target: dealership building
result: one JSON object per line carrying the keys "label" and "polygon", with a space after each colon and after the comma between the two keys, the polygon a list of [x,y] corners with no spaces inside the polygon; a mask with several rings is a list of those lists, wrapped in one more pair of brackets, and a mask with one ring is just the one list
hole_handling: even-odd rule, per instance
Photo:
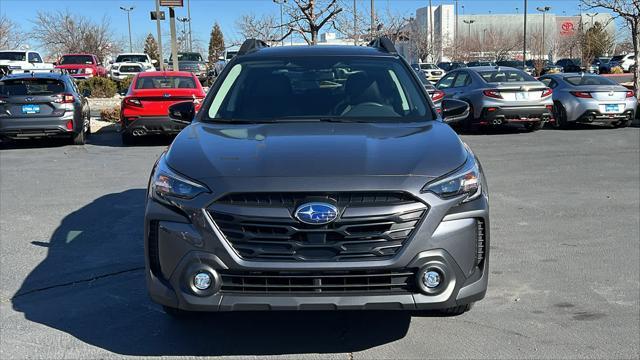
{"label": "dealership building", "polygon": [[[442,4],[437,6],[418,8],[416,12],[413,26],[424,33],[429,42],[433,36],[433,44],[436,61],[453,57],[454,44],[459,44],[467,39],[477,39],[481,44],[492,40],[491,34],[502,34],[509,36],[521,38],[523,33],[524,23],[524,14],[457,14],[454,4]],[[615,36],[616,26],[610,13],[585,13],[573,16],[561,16],[548,12],[544,15],[538,11],[527,14],[527,40],[531,41],[534,36],[540,37],[544,21],[545,57],[553,59],[559,56],[559,47],[554,45],[577,34],[582,23],[583,29],[587,29],[597,23],[604,25],[607,31]],[[418,61],[411,50],[412,44],[402,44],[401,49],[404,56],[412,61]]]}

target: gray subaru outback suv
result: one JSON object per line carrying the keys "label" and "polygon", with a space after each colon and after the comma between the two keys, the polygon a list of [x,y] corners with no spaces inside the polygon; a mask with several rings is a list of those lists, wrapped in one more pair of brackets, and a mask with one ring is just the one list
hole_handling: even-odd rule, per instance
{"label": "gray subaru outback suv", "polygon": [[[397,53],[389,39],[376,40],[368,47],[330,46],[269,48],[261,41],[247,40],[212,88],[197,115],[191,102],[175,103],[168,112],[176,122],[190,122],[155,164],[149,183],[145,217],[146,279],[151,298],[171,316],[196,311],[380,309],[441,311],[447,314],[460,314],[485,295],[488,278],[489,212],[486,182],[479,161],[449,126],[442,122],[412,69]],[[468,116],[468,105],[451,99],[441,104],[444,117]]]}

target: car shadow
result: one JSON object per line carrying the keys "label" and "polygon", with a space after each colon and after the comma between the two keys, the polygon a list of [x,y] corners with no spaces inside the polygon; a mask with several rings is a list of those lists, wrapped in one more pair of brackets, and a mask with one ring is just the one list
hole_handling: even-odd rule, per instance
{"label": "car shadow", "polygon": [[197,313],[184,319],[171,318],[149,299],[145,286],[142,230],[145,189],[133,189],[102,196],[66,216],[47,242],[36,238],[30,245],[48,248],[47,257],[31,271],[11,300],[13,309],[23,314],[27,320],[67,333],[89,345],[122,355],[163,356],[180,356],[257,355],[319,353],[342,353],[364,350],[403,338],[407,334],[412,314],[390,311],[278,312],[244,312],[211,314]]}
{"label": "car shadow", "polygon": [[0,150],[13,150],[18,149],[41,148],[45,148],[62,147],[66,146],[71,145],[70,139],[64,138],[40,138],[38,139],[21,139],[17,140],[7,139],[0,139]]}
{"label": "car shadow", "polygon": [[101,133],[100,132],[91,135],[87,140],[87,144],[109,147],[133,147],[156,146],[169,146],[176,136],[174,135],[159,135],[147,136],[136,138],[134,144],[128,145],[123,145],[120,133],[116,132],[107,132]]}

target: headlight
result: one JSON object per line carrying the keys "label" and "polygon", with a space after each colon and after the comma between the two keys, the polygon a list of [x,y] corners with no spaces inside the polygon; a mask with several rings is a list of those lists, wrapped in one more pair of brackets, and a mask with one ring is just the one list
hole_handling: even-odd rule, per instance
{"label": "headlight", "polygon": [[86,68],[83,70],[85,70],[84,72],[88,74],[93,74],[93,69],[91,68]]}
{"label": "headlight", "polygon": [[467,149],[468,153],[467,159],[463,166],[453,173],[435,180],[427,184],[422,190],[422,192],[431,192],[444,199],[447,199],[463,195],[466,195],[462,202],[470,201],[479,197],[481,193],[480,172],[478,164],[472,152]]}
{"label": "headlight", "polygon": [[205,186],[204,186],[175,173],[166,163],[164,155],[159,161],[157,165],[151,181],[151,191],[154,198],[164,202],[170,202],[169,198],[173,197],[185,199],[191,199],[202,193],[209,192],[209,189]]}

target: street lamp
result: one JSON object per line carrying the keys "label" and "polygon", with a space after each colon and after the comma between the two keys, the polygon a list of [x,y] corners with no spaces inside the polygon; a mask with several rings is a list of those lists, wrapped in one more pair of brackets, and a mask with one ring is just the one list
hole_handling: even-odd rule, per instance
{"label": "street lamp", "polygon": [[122,7],[121,5],[120,9],[126,12],[127,12],[128,23],[129,41],[130,48],[130,52],[134,52],[132,50],[132,44],[131,27],[130,16],[130,12],[134,10],[134,8],[133,6],[129,7]]}
{"label": "street lamp", "polygon": [[284,46],[284,32],[283,13],[283,5],[288,1],[286,0],[273,0],[274,3],[279,4],[280,8],[280,20],[281,40],[281,46]]}
{"label": "street lamp", "polygon": [[591,24],[590,28],[593,28],[594,24],[594,19],[598,14],[599,13],[595,13],[591,14],[585,13],[585,15],[591,18]]}
{"label": "street lamp", "polygon": [[545,55],[545,18],[546,12],[547,12],[552,8],[548,6],[543,6],[545,7],[537,7],[537,11],[542,12],[543,16],[542,34],[542,38],[541,55],[543,58]]}
{"label": "street lamp", "polygon": [[468,40],[470,37],[470,32],[471,24],[475,23],[475,20],[465,20],[467,19],[463,20],[464,23],[468,25]]}
{"label": "street lamp", "polygon": [[187,17],[177,17],[177,20],[183,24],[183,28],[182,33],[183,33],[182,37],[183,41],[183,47],[182,45],[183,51],[186,51],[187,48],[186,43],[188,42],[189,36],[187,32],[187,27],[186,29],[187,22],[190,22],[190,19]]}

